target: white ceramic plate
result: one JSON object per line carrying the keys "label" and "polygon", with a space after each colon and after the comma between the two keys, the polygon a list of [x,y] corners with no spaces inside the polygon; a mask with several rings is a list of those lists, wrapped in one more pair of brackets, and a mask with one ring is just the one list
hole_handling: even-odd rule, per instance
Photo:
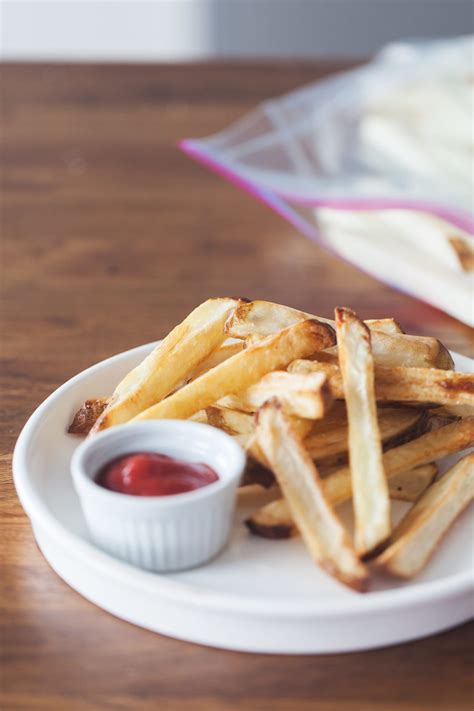
{"label": "white ceramic plate", "polygon": [[[461,623],[472,615],[472,507],[458,519],[425,571],[412,582],[400,582],[377,576],[370,592],[362,595],[341,586],[312,563],[299,539],[270,541],[251,536],[242,524],[246,514],[267,498],[268,493],[242,497],[229,546],[219,557],[203,567],[180,573],[161,575],[146,572],[114,559],[92,545],[70,477],[68,464],[79,439],[66,433],[66,428],[79,405],[88,397],[108,395],[123,376],[149,353],[154,343],[115,356],[88,369],[61,386],[32,415],[19,437],[14,456],[14,477],[18,495],[31,521],[36,539],[45,557],[58,575],[83,596],[114,615],[162,634],[217,647],[255,652],[294,653],[346,652],[393,644],[428,635]],[[463,356],[455,356],[458,370],[473,371],[473,362]],[[398,518],[407,505],[395,502],[394,517]],[[345,516],[350,518],[350,506],[346,506]]]}

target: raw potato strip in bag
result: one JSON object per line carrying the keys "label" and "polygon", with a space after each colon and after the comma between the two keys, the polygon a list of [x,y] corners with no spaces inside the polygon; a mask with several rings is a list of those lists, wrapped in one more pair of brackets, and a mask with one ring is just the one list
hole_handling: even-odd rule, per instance
{"label": "raw potato strip in bag", "polygon": [[362,591],[366,589],[368,573],[366,568],[359,560],[355,552],[348,534],[324,496],[318,471],[292,428],[289,420],[277,400],[273,399],[267,402],[258,412],[256,429],[258,441],[271,466],[306,545],[312,557],[322,568],[342,582],[357,590]]}
{"label": "raw potato strip in bag", "polygon": [[355,313],[348,309],[337,308],[335,312],[338,350],[348,417],[349,439],[349,456],[352,485],[355,520],[355,537],[356,549],[360,555],[365,555],[383,542],[389,536],[391,528],[389,492],[382,459],[382,445],[378,424],[374,388],[374,369],[369,330],[358,318]]}
{"label": "raw potato strip in bag", "polygon": [[284,371],[275,371],[266,375],[259,381],[244,391],[224,398],[218,404],[222,406],[253,413],[269,399],[277,397],[288,414],[309,419],[319,419],[325,416],[332,403],[332,397],[326,376],[322,373],[314,373],[307,375],[301,375]]}
{"label": "raw potato strip in bag", "polygon": [[[453,361],[448,351],[440,341],[434,338],[404,335],[394,331],[392,324],[386,331],[371,329],[373,357],[376,363],[388,367],[402,366],[409,367],[435,367],[445,369],[453,369]],[[226,331],[228,335],[236,338],[245,339],[251,336],[267,336],[304,319],[315,318],[320,321],[334,326],[334,321],[320,317],[313,316],[286,306],[265,301],[253,301],[240,304],[230,317],[226,325]],[[376,323],[380,325],[385,320],[380,320]]]}
{"label": "raw potato strip in bag", "polygon": [[304,353],[306,357],[317,351],[333,345],[335,341],[335,334],[331,327],[313,320],[302,321],[267,338],[259,343],[247,348],[221,363],[159,403],[140,413],[135,420],[165,418],[186,419],[197,411],[211,406],[224,396],[244,390],[259,380],[269,372],[286,367],[291,360],[295,359],[294,353]]}
{"label": "raw potato strip in bag", "polygon": [[[256,535],[271,539],[279,539],[291,537],[298,534],[298,530],[294,522],[286,500],[281,497],[263,506],[252,514],[245,522],[250,531]],[[428,464],[395,476],[389,482],[390,499],[415,502],[433,481],[437,472],[437,467],[433,464]]]}
{"label": "raw potato strip in bag", "polygon": [[160,344],[133,370],[118,384],[108,405],[96,422],[92,431],[98,431],[111,426],[127,422],[144,410],[160,401],[176,388],[186,377],[195,368],[226,340],[224,324],[239,301],[232,298],[217,298],[206,301],[190,313],[183,322],[176,326]]}
{"label": "raw potato strip in bag", "polygon": [[[447,406],[462,406],[466,408],[464,414],[471,414],[474,410],[474,375],[465,373],[433,368],[411,368],[399,367],[389,368],[375,365],[375,395],[377,402],[416,402],[437,404]],[[336,364],[319,362],[311,360],[299,360],[289,364],[288,371],[293,374],[324,373],[328,378],[332,393],[336,399],[344,398],[344,392],[340,368]]]}
{"label": "raw potato strip in bag", "polygon": [[402,520],[393,532],[389,546],[375,560],[376,566],[397,577],[410,578],[419,573],[427,563],[444,535],[457,517],[474,498],[474,453],[470,453],[456,464],[440,479],[430,486],[424,494]]}

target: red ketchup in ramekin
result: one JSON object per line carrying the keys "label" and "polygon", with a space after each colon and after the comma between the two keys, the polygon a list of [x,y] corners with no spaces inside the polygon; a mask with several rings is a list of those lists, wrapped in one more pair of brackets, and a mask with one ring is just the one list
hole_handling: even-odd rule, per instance
{"label": "red ketchup in ramekin", "polygon": [[96,483],[109,490],[125,494],[137,496],[166,496],[189,492],[204,487],[218,480],[218,476],[212,468],[205,464],[182,461],[163,454],[151,452],[138,452],[124,455],[112,460],[101,468],[95,479]]}

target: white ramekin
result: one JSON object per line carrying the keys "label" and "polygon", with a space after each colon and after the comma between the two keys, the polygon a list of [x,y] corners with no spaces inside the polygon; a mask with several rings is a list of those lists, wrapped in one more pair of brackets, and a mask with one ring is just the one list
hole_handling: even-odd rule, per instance
{"label": "white ramekin", "polygon": [[[231,530],[237,489],[245,464],[245,453],[234,439],[222,431],[208,425],[189,421],[167,420],[151,420],[117,426],[86,439],[77,449],[72,457],[71,468],[75,488],[79,496],[90,533],[95,543],[105,551],[132,564],[149,570],[164,571],[180,570],[200,565],[214,556],[225,546]],[[133,496],[111,491],[98,485],[94,479],[101,467],[111,460],[122,455],[139,451],[158,452],[187,461],[205,463],[214,469],[219,477],[217,481],[194,491],[168,496]]]}

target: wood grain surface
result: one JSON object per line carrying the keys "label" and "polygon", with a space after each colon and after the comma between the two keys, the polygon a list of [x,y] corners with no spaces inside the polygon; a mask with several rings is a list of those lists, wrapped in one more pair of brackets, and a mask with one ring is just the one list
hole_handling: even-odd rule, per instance
{"label": "wood grain surface", "polygon": [[224,652],[161,637],[116,619],[81,598],[52,572],[37,549],[27,519],[15,495],[11,479],[11,452],[21,427],[34,408],[63,381],[98,360],[162,336],[195,305],[211,295],[238,295],[276,300],[329,317],[335,305],[349,305],[365,317],[396,316],[409,332],[437,335],[452,349],[472,355],[469,329],[445,315],[366,276],[304,239],[279,217],[179,153],[177,139],[210,134],[226,126],[258,102],[340,69],[343,64],[230,64],[183,66],[5,65],[1,66],[1,273],[2,279],[1,328],[2,390],[1,425],[1,635],[0,708],[79,711],[119,709],[178,711],[347,711],[351,710],[466,711],[472,708],[473,627],[467,625],[435,637],[396,647],[350,655],[283,657]]}

